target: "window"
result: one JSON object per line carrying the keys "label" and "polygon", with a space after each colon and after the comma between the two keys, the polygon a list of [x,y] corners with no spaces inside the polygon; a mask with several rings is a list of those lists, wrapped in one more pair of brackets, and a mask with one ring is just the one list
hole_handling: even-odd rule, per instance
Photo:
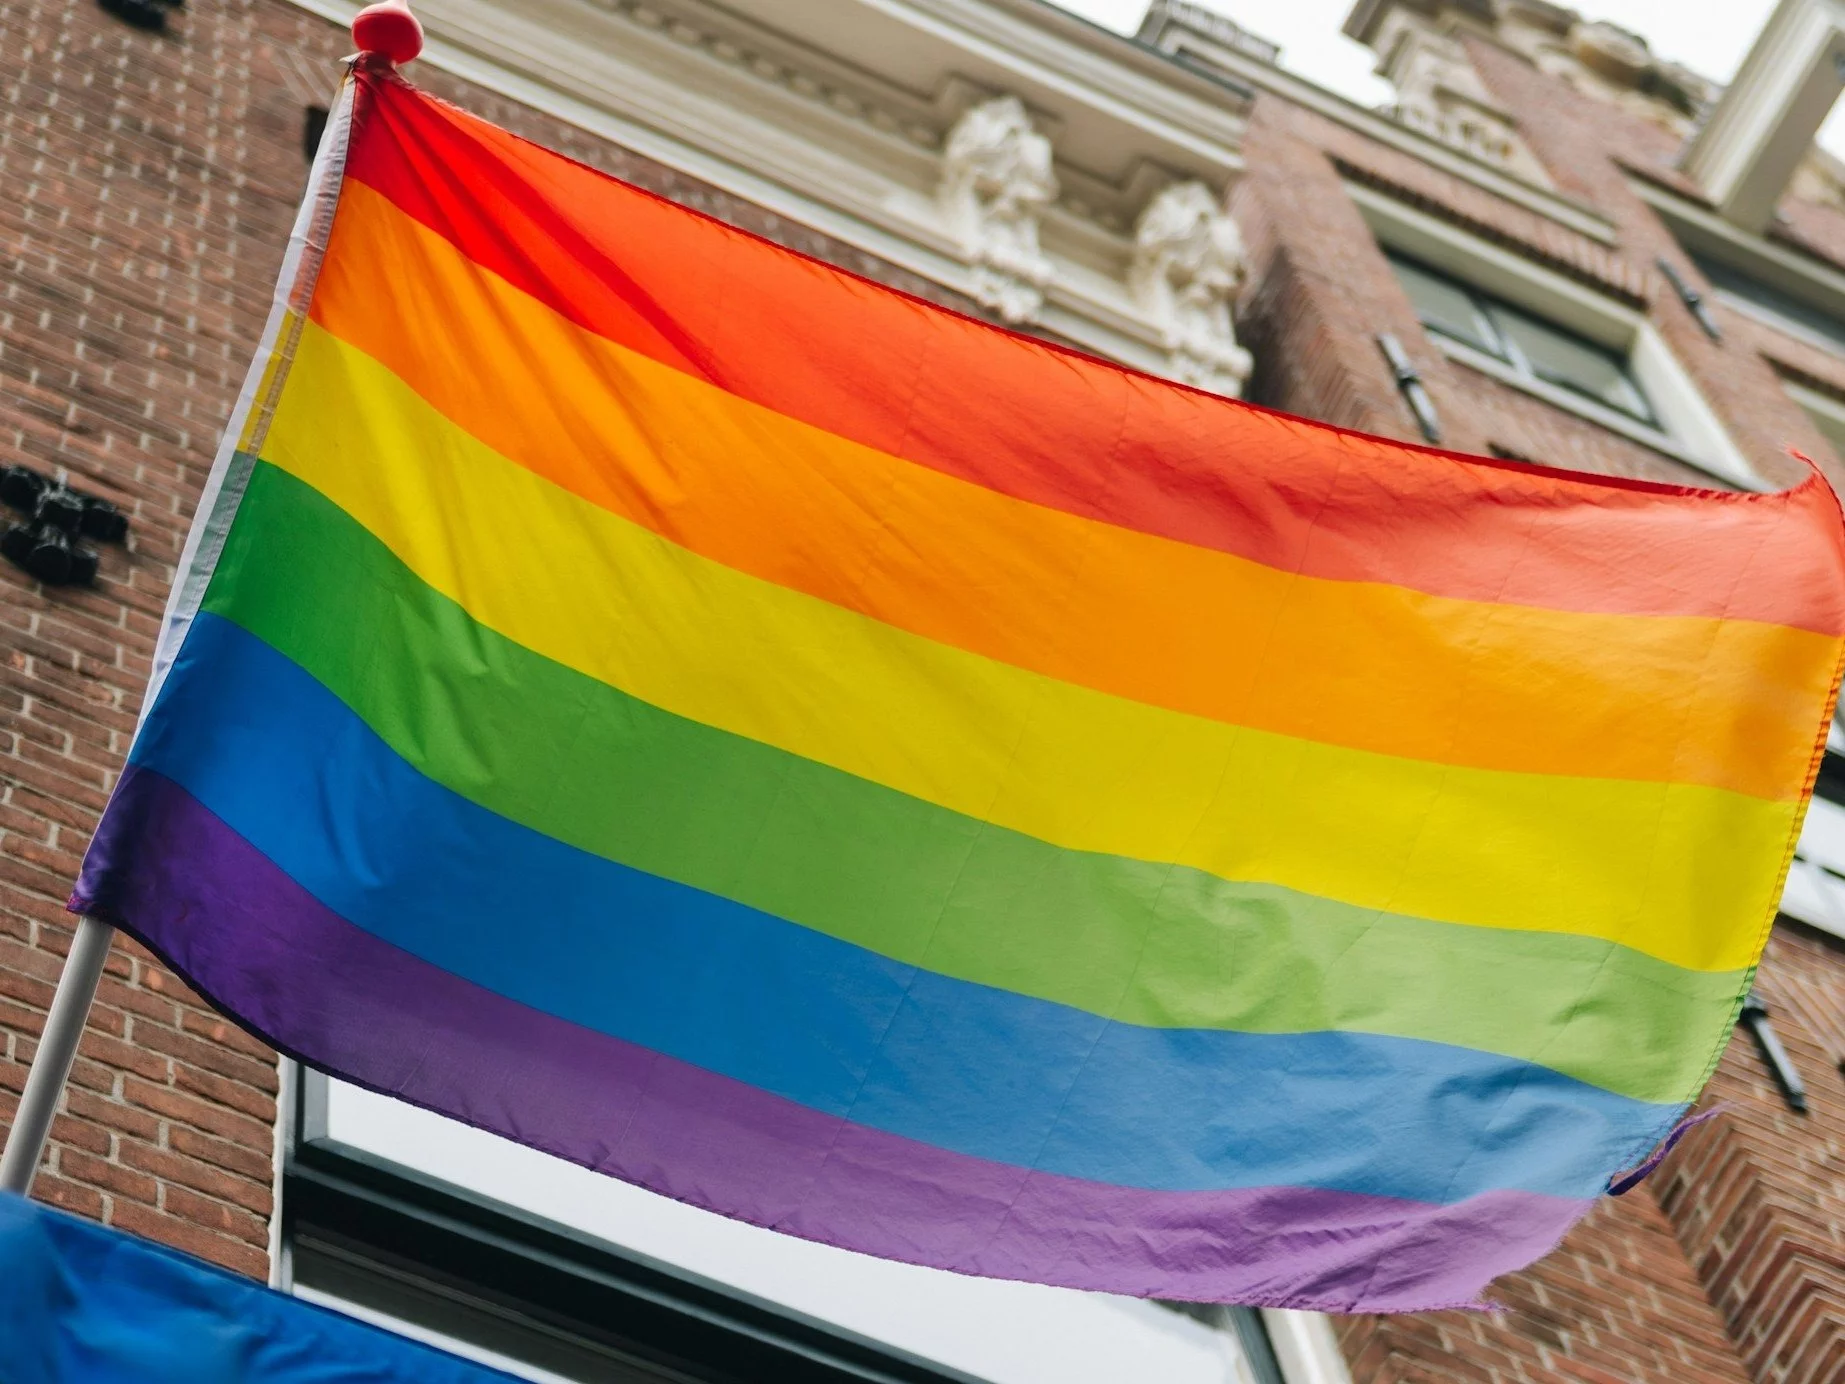
{"label": "window", "polygon": [[1773,285],[1709,254],[1688,251],[1689,256],[1712,285],[1720,301],[1783,331],[1834,353],[1845,353],[1845,322],[1806,297]]}
{"label": "window", "polygon": [[1428,331],[1493,357],[1520,375],[1562,388],[1611,408],[1643,424],[1658,427],[1660,422],[1622,354],[1529,312],[1464,285],[1419,262],[1391,252],[1389,261]]}
{"label": "window", "polygon": [[1714,301],[1825,351],[1845,355],[1845,272],[1795,246],[1738,229],[1709,208],[1649,182],[1634,179],[1629,185],[1659,216],[1686,256],[1712,285]]}
{"label": "window", "polygon": [[[1688,206],[1647,185],[1637,185],[1659,214],[1687,257],[1712,286],[1712,298],[1733,311],[1834,356],[1845,356],[1845,272],[1768,239],[1747,235],[1695,207]],[[1845,398],[1783,373],[1782,385],[1840,457],[1845,459]]]}
{"label": "window", "polygon": [[1164,1384],[1350,1384],[1324,1322],[1310,1314],[1174,1305],[972,1278],[867,1258],[758,1229],[673,1202],[392,1100],[295,1068],[288,1077],[296,1111],[283,1179],[282,1285],[302,1296],[545,1384],[677,1384],[754,1379],[875,1384],[1022,1384],[1051,1377],[1073,1384],[1156,1378]]}
{"label": "window", "polygon": [[1447,358],[1725,483],[1752,491],[1767,487],[1645,311],[1519,252],[1359,182],[1347,180],[1346,190],[1417,307],[1433,343]]}
{"label": "window", "polygon": [[1845,731],[1835,721],[1794,858],[1790,866],[1779,911],[1828,933],[1845,938]]}

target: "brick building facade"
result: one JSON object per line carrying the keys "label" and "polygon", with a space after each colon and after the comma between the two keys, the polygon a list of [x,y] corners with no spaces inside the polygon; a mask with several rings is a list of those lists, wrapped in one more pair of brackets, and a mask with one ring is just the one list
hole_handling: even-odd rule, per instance
{"label": "brick building facade", "polygon": [[[1845,286],[1845,180],[1810,158],[1773,223],[1720,244],[1709,197],[1681,167],[1687,134],[1717,94],[1554,5],[1366,1],[1351,27],[1403,73],[1395,118],[1357,111],[1283,74],[1260,43],[1181,4],[1157,4],[1137,44],[1102,34],[1081,39],[1235,118],[1239,163],[1221,177],[1248,253],[1234,321],[1254,361],[1245,392],[1264,405],[1411,440],[1423,429],[1378,338],[1401,342],[1425,386],[1445,446],[1602,472],[1699,485],[1734,483],[1737,460],[1766,487],[1798,478],[1797,448],[1845,487],[1845,341],[1747,288],[1749,259]],[[0,1125],[11,1115],[71,932],[62,904],[131,736],[168,582],[218,436],[255,345],[306,169],[303,146],[309,107],[326,104],[348,36],[322,9],[281,0],[198,0],[149,33],[84,0],[15,0],[0,10],[0,256],[0,464],[22,464],[113,500],[130,515],[127,545],[106,548],[95,586],[49,588],[0,563]],[[1376,1381],[1845,1381],[1845,934],[1807,906],[1780,919],[1758,985],[1773,1026],[1806,1086],[1806,1112],[1793,1111],[1759,1044],[1739,1034],[1710,1090],[1723,1112],[1691,1135],[1647,1185],[1602,1207],[1537,1268],[1497,1286],[1504,1314],[1341,1320],[1334,1329],[1353,1381]],[[52,1203],[264,1278],[287,1241],[277,1202],[298,1102],[275,1055],[225,1022],[132,944],[114,952],[34,1193]],[[712,178],[522,85],[436,53],[411,76],[440,94],[552,147],[774,239],[966,311],[1014,317],[970,277],[928,271],[940,248],[911,255]],[[1440,270],[1534,314],[1552,297],[1607,351],[1660,354],[1651,423],[1567,405],[1504,365],[1438,340],[1385,250]],[[1074,225],[1046,233],[1055,267],[1129,253],[1132,234],[1103,210],[1094,219],[1114,240]],[[1101,319],[1054,289],[1019,325],[1101,350]],[[1416,86],[1415,52],[1449,64],[1442,82]],[[1702,295],[1707,328],[1661,267]],[[1823,841],[1802,854],[1824,889]],[[1054,27],[1022,0],[994,7]],[[1467,84],[1463,135],[1445,125]],[[1791,294],[1820,318],[1828,304]]]}

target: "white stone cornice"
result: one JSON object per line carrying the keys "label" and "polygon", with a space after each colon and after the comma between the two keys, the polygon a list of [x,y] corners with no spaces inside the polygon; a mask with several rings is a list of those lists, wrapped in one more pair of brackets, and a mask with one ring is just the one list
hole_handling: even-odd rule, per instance
{"label": "white stone cornice", "polygon": [[[993,247],[975,251],[941,195],[945,140],[966,110],[999,96],[1016,96],[1051,145],[1058,202],[1035,205],[1043,272],[1011,276],[1043,296],[1032,320],[1097,352],[1155,372],[1170,367],[1165,324],[1152,318],[1126,282],[1135,225],[1151,197],[1172,183],[1198,179],[1221,193],[1240,171],[1246,96],[1049,6],[1001,0],[648,0],[417,0],[430,39],[422,61],[539,109],[966,294],[997,304]],[[336,21],[357,10],[352,0],[293,0]]]}
{"label": "white stone cornice", "polygon": [[[1613,222],[1598,210],[1399,122],[1385,114],[1369,109],[1231,44],[1207,44],[1208,52],[1198,51],[1181,24],[1161,23],[1142,29],[1141,40],[1169,52],[1258,91],[1266,91],[1487,192],[1610,246],[1618,240]],[[1398,0],[1365,0],[1351,14],[1347,34],[1370,33],[1378,18]],[[1436,0],[1411,0],[1421,9],[1435,8]],[[993,0],[997,3],[1020,4],[1032,0]]]}

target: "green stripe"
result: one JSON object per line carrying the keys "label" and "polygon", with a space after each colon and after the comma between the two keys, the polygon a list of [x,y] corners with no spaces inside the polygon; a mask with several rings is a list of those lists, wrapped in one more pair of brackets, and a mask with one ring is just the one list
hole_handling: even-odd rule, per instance
{"label": "green stripe", "polygon": [[1742,977],[1689,971],[1596,938],[1459,926],[1363,910],[1271,886],[1227,882],[1202,872],[1056,848],[650,706],[505,640],[420,581],[365,529],[312,488],[269,465],[257,467],[205,602],[310,671],[420,771],[487,808],[590,852],[755,907],[910,964],[1144,1025],[1280,1033],[1341,1029],[1441,1041],[1529,1060],[1637,1099],[1674,1103],[1695,1095]]}

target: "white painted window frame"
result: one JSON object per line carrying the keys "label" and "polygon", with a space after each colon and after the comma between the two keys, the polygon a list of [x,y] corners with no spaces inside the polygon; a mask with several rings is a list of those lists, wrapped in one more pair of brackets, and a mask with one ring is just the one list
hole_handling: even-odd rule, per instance
{"label": "white painted window frame", "polygon": [[[1845,940],[1845,807],[1816,796],[1811,802],[1780,901],[1780,912],[1822,931]],[[1845,404],[1791,382],[1783,382],[1789,393],[1809,411],[1825,411],[1845,426]],[[1828,731],[1827,752],[1845,755],[1845,728],[1836,714]]]}
{"label": "white painted window frame", "polygon": [[1773,307],[1750,299],[1721,285],[1712,288],[1712,296],[1725,306],[1774,330],[1836,357],[1845,354],[1840,342],[1793,318],[1784,315]]}
{"label": "white painted window frame", "polygon": [[[1735,227],[1713,213],[1650,183],[1631,179],[1629,187],[1653,209],[1687,255],[1714,262],[1782,294],[1806,302],[1820,312],[1845,323],[1845,273],[1783,244]],[[1834,356],[1845,355],[1840,342],[1767,306],[1716,285],[1712,296],[1728,308]]]}
{"label": "white painted window frame", "polygon": [[[1845,439],[1845,402],[1795,381],[1783,378],[1782,382],[1784,390],[1813,420],[1828,440]],[[1836,449],[1845,457],[1845,440],[1833,442]]]}
{"label": "white painted window frame", "polygon": [[[543,1379],[526,1364],[489,1356],[470,1344],[450,1340],[359,1305],[336,1301],[293,1284],[287,1238],[282,1233],[280,1170],[297,1139],[312,1141],[329,1137],[329,1077],[284,1057],[281,1061],[281,1079],[276,1150],[277,1198],[271,1233],[271,1286],[322,1303],[513,1373]],[[1354,1384],[1329,1316],[1319,1312],[1266,1308],[1260,1313],[1287,1384]]]}
{"label": "white painted window frame", "polygon": [[1813,799],[1798,848],[1790,867],[1779,911],[1822,931],[1845,940],[1845,876],[1837,867],[1845,864],[1839,853],[1839,838],[1845,834],[1845,810],[1823,799]]}
{"label": "white painted window frame", "polygon": [[1421,261],[1482,292],[1522,308],[1623,354],[1662,423],[1657,428],[1587,397],[1524,374],[1494,356],[1436,333],[1430,340],[1450,359],[1701,471],[1727,485],[1755,491],[1770,488],[1738,448],[1716,414],[1645,314],[1551,269],[1366,186],[1349,182],[1346,189],[1380,245]]}
{"label": "white painted window frame", "polygon": [[1262,1316],[1282,1372],[1289,1384],[1352,1384],[1352,1377],[1337,1341],[1331,1321],[1324,1313],[1263,1308]]}

